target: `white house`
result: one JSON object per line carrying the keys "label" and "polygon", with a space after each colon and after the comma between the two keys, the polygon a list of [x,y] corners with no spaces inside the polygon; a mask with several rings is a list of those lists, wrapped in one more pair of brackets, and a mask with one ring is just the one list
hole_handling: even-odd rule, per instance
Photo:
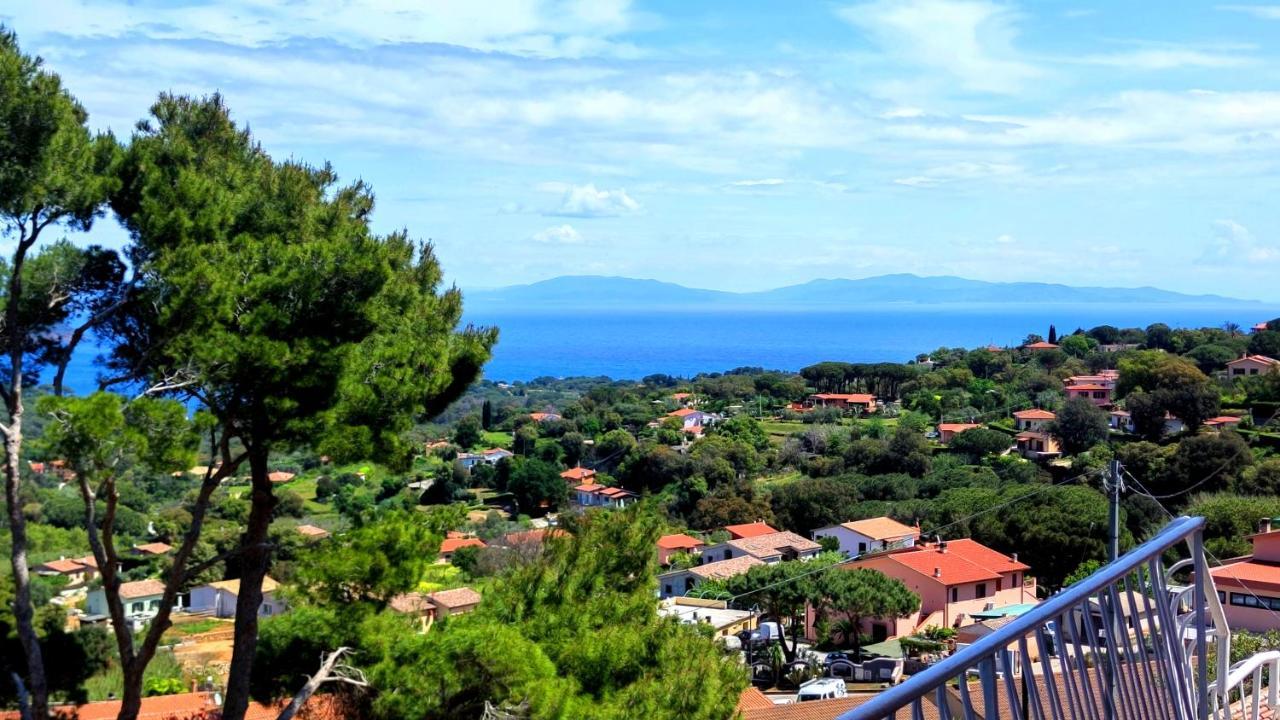
{"label": "white house", "polygon": [[781,531],[750,537],[733,539],[707,547],[700,556],[703,564],[745,557],[753,557],[765,563],[771,563],[787,560],[806,560],[815,556],[821,551],[821,545],[790,531]]}
{"label": "white house", "polygon": [[[165,586],[163,582],[153,579],[122,583],[119,589],[119,595],[124,607],[126,616],[135,623],[140,623],[151,619],[157,614],[163,597]],[[100,588],[88,592],[86,610],[88,615],[105,618],[110,615],[104,590]],[[174,608],[180,608],[180,598]]]}
{"label": "white house", "polygon": [[891,548],[913,547],[921,534],[919,528],[908,526],[886,517],[878,517],[844,523],[814,530],[812,534],[815,541],[825,537],[835,537],[839,542],[839,550],[848,557],[855,557],[870,552]]}
{"label": "white house", "polygon": [[[240,584],[239,579],[214,582],[194,588],[191,592],[190,612],[208,613],[218,618],[231,618],[235,616]],[[285,610],[284,604],[274,596],[274,592],[279,586],[275,580],[269,577],[264,577],[262,586],[263,600],[258,610],[258,615],[263,617],[276,615]]]}
{"label": "white house", "polygon": [[1041,432],[1057,418],[1054,412],[1040,409],[1029,409],[1012,413],[1017,431]]}

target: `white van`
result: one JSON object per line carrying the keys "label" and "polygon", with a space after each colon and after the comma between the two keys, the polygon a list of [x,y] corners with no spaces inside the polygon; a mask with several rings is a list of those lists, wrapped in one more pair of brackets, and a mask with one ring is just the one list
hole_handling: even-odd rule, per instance
{"label": "white van", "polygon": [[806,682],[801,685],[797,696],[797,702],[841,698],[847,695],[846,682],[841,678],[818,678]]}

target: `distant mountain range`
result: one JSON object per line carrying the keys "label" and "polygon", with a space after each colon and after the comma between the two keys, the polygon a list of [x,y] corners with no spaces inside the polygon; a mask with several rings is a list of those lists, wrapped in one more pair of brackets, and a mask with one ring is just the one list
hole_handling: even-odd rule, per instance
{"label": "distant mountain range", "polygon": [[1131,304],[1135,303],[1210,306],[1258,305],[1256,301],[1244,300],[1215,295],[1189,295],[1150,287],[1128,288],[1082,287],[1043,283],[995,283],[948,276],[923,277],[911,274],[896,274],[857,279],[822,279],[765,291],[738,293],[694,288],[653,280],[597,276],[562,276],[530,284],[466,291],[466,305],[469,312],[552,309],[668,309],[693,308],[792,309],[806,308],[834,310],[876,304]]}

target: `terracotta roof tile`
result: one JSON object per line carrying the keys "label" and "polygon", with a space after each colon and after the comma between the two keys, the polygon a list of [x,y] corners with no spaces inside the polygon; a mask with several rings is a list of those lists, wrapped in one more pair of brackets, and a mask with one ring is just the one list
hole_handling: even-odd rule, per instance
{"label": "terracotta roof tile", "polygon": [[448,538],[442,541],[440,549],[440,553],[451,553],[463,547],[475,547],[482,548],[487,546],[483,541],[478,538]]}
{"label": "terracotta roof tile", "polygon": [[779,554],[788,549],[798,552],[808,552],[821,549],[821,545],[790,531],[782,531],[727,541],[729,545],[752,555],[763,558]]}
{"label": "terracotta roof tile", "polygon": [[1013,413],[1014,417],[1019,419],[1034,420],[1038,419],[1047,420],[1052,420],[1056,419],[1056,414],[1050,411],[1039,409],[1029,409],[1027,410],[1017,411]]}
{"label": "terracotta roof tile", "polygon": [[689,572],[704,579],[723,579],[740,575],[745,573],[753,566],[766,564],[762,561],[750,555],[695,566],[688,569]]}
{"label": "terracotta roof tile", "polygon": [[890,540],[919,534],[919,529],[906,525],[887,517],[877,517],[843,523],[842,527],[865,536],[873,540]]}
{"label": "terracotta roof tile", "polygon": [[479,604],[482,600],[482,596],[476,591],[469,587],[463,587],[435,592],[429,594],[427,598],[436,605],[446,608],[455,608]]}
{"label": "terracotta roof tile", "polygon": [[120,585],[119,590],[120,597],[126,599],[132,599],[151,596],[162,595],[165,589],[165,584],[159,580],[153,579],[146,579],[144,580],[124,583]]}
{"label": "terracotta roof tile", "polygon": [[776,529],[763,522],[756,522],[747,524],[729,525],[724,528],[734,539],[738,539],[778,532]]}
{"label": "terracotta roof tile", "polygon": [[685,534],[668,534],[660,537],[657,542],[658,547],[664,549],[691,549],[700,547],[704,547],[707,543]]}

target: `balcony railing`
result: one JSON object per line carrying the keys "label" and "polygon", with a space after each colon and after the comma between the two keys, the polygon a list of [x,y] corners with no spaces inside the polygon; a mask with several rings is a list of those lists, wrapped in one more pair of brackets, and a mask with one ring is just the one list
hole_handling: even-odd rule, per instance
{"label": "balcony railing", "polygon": [[[1267,706],[1276,706],[1280,653],[1266,653],[1229,667],[1230,635],[1217,594],[1209,581],[1202,544],[1203,518],[1182,517],[1173,521],[1155,537],[935,665],[839,716],[841,720],[923,720],[961,718],[968,720],[1197,720],[1238,718],[1258,720]],[[1184,543],[1190,548],[1190,559],[1165,569],[1161,560],[1167,550]],[[1193,571],[1191,586],[1173,585],[1172,573],[1188,567]],[[1270,673],[1270,688],[1264,688],[1264,669]]]}

